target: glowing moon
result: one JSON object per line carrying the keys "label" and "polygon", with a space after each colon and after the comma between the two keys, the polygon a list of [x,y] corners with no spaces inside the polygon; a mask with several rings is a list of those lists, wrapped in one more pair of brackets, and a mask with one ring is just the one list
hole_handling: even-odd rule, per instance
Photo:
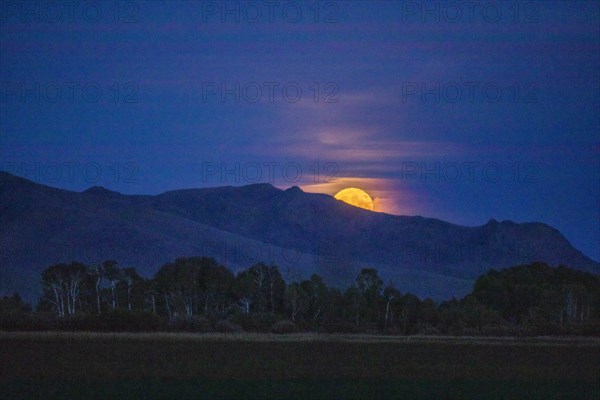
{"label": "glowing moon", "polygon": [[372,211],[373,209],[373,201],[369,194],[362,190],[357,188],[347,188],[338,192],[334,197],[335,199],[340,200],[356,207],[358,207]]}

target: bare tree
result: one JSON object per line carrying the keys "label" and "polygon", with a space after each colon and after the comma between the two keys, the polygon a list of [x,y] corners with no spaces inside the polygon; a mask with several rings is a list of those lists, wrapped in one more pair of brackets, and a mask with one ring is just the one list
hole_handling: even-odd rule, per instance
{"label": "bare tree", "polygon": [[101,264],[90,268],[89,275],[93,278],[94,282],[95,291],[96,297],[96,302],[97,310],[98,314],[101,314],[101,292],[100,292],[102,280],[103,280],[105,276],[105,272],[103,264]]}
{"label": "bare tree", "polygon": [[74,262],[70,264],[57,264],[46,269],[42,274],[43,298],[53,305],[56,309],[58,316],[63,317],[67,315],[75,315],[77,303],[81,304],[80,295],[84,275],[86,271],[86,267],[80,263]]}
{"label": "bare tree", "polygon": [[127,297],[127,306],[129,311],[133,310],[132,309],[132,292],[135,290],[133,289],[138,287],[142,281],[142,278],[138,274],[135,267],[130,267],[123,269],[122,274],[123,277],[122,280],[126,285]]}
{"label": "bare tree", "polygon": [[122,272],[118,266],[117,267],[117,262],[113,260],[103,262],[104,274],[105,279],[110,283],[112,311],[116,310],[118,304],[118,300],[116,291],[117,285],[122,279]]}
{"label": "bare tree", "polygon": [[386,304],[384,323],[384,328],[387,329],[390,318],[390,313],[391,303],[399,299],[401,295],[399,291],[390,285],[384,289],[383,296],[385,300]]}

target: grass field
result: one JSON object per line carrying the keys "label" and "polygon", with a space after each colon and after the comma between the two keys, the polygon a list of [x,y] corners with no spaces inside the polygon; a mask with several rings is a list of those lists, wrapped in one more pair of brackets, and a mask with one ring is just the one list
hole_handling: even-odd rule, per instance
{"label": "grass field", "polygon": [[600,342],[596,339],[563,339],[535,338],[524,340],[496,338],[487,339],[335,335],[244,335],[36,333],[0,333],[0,398],[5,399],[33,398],[48,399],[275,399],[525,399],[600,399]]}

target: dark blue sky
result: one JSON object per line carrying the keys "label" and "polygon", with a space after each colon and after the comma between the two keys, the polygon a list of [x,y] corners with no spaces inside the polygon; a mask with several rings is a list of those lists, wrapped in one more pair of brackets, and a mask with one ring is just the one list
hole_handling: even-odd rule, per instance
{"label": "dark blue sky", "polygon": [[600,73],[600,2],[481,2],[473,9],[458,1],[459,9],[442,2],[320,2],[317,8],[309,2],[281,2],[277,7],[268,2],[120,2],[82,2],[25,3],[5,1],[1,3],[0,70],[0,151],[1,169],[53,186],[81,190],[96,184],[126,193],[155,193],[180,188],[271,182],[279,187],[300,186],[305,190],[331,193],[348,186],[359,186],[375,197],[375,210],[393,213],[434,217],[460,224],[481,225],[491,218],[521,222],[540,221],[558,228],[579,250],[600,261]]}

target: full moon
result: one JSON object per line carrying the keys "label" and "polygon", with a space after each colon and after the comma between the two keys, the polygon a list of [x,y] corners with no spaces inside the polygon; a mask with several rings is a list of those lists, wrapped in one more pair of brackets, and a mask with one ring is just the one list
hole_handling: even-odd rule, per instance
{"label": "full moon", "polygon": [[369,194],[362,190],[357,188],[347,188],[338,192],[334,197],[335,199],[340,200],[354,206],[373,211],[373,201]]}

